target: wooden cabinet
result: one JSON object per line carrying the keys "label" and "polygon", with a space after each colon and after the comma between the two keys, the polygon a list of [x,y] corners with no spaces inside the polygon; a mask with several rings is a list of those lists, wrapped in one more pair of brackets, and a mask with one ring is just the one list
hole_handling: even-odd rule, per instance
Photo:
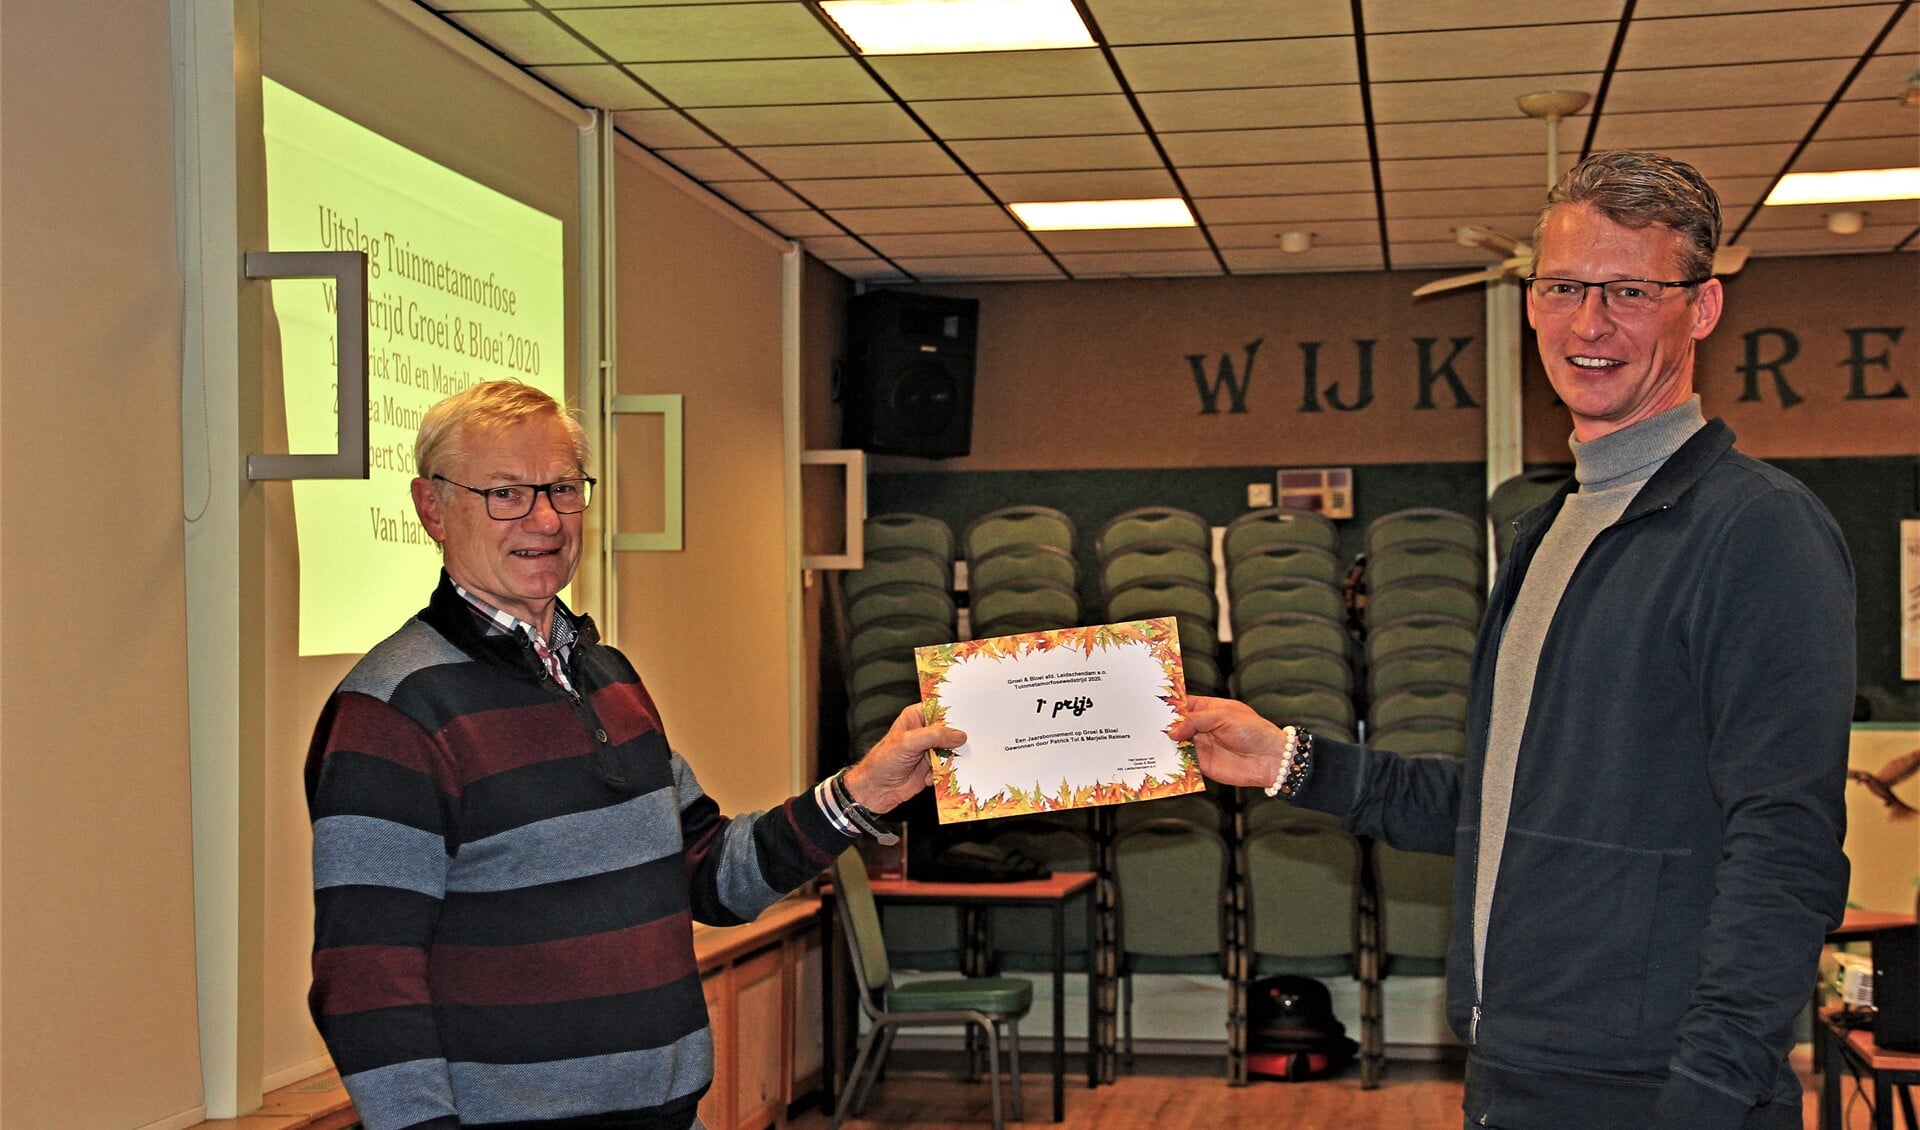
{"label": "wooden cabinet", "polygon": [[820,903],[816,898],[785,899],[752,924],[731,928],[695,927],[695,947],[707,1002],[715,1052],[715,1083],[700,1105],[698,1114],[709,1130],[761,1130],[785,1125],[788,1106],[808,1093],[819,1083],[821,1062],[820,973],[823,950],[819,930]]}

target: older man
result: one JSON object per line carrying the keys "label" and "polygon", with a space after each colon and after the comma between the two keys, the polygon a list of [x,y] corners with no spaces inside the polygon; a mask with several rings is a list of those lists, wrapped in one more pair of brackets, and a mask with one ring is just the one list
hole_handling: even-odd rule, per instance
{"label": "older man", "polygon": [[1466,1124],[1518,1130],[1797,1128],[1801,1125],[1800,1088],[1786,1060],[1825,932],[1839,920],[1847,885],[1842,798],[1855,657],[1851,565],[1838,527],[1797,481],[1733,450],[1729,428],[1703,419],[1693,387],[1695,345],[1714,330],[1725,295],[1710,270],[1721,227],[1717,196],[1692,167],[1654,153],[1615,152],[1583,160],[1551,192],[1536,229],[1526,304],[1548,378],[1573,417],[1576,482],[1523,519],[1480,630],[1471,682],[1467,759],[1401,757],[1272,726],[1238,703],[1194,698],[1175,736],[1196,738],[1204,772],[1340,815],[1349,828],[1402,848],[1456,854],[1447,1013],[1469,1053]]}
{"label": "older man", "polygon": [[912,707],[863,761],[771,812],[726,819],[667,741],[658,712],[630,663],[557,599],[580,559],[582,518],[593,487],[584,432],[547,394],[509,381],[480,384],[431,408],[418,432],[413,500],[426,531],[443,548],[445,571],[427,606],[360,661],[324,707],[306,767],[317,887],[312,1012],[367,1130],[485,1126],[684,1130],[712,1079],[712,1043],[691,940],[691,922],[739,924],[828,866],[859,834],[930,780],[926,750],[965,741],[955,729],[922,726]]}

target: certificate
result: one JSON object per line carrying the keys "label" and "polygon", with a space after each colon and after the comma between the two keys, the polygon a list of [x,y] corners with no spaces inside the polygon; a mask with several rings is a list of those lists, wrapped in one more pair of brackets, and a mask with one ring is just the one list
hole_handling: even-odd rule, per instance
{"label": "certificate", "polygon": [[1194,793],[1204,787],[1191,744],[1176,743],[1165,731],[1176,721],[1185,693],[1175,618],[1167,618],[1030,633],[917,648],[916,661],[926,723],[945,722],[966,732],[969,740],[955,751],[936,751],[932,761],[938,818],[944,823],[1017,815]]}

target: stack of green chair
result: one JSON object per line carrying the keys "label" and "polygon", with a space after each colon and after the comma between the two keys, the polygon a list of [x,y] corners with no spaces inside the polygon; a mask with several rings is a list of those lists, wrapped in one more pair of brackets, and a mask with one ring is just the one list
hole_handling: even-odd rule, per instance
{"label": "stack of green chair", "polygon": [[1173,615],[1178,621],[1186,684],[1190,693],[1217,695],[1225,685],[1218,662],[1217,603],[1215,599],[1211,528],[1200,515],[1171,506],[1148,506],[1127,511],[1106,522],[1096,539],[1100,589],[1108,622],[1119,622]]}
{"label": "stack of green chair", "polygon": [[1484,531],[1480,522],[1455,512],[1430,507],[1397,511],[1375,520],[1366,532],[1366,691],[1369,743],[1398,753],[1464,755],[1467,690],[1474,639],[1485,605]]}
{"label": "stack of green chair", "polygon": [[1341,741],[1355,740],[1356,720],[1351,638],[1346,628],[1346,604],[1340,587],[1341,573],[1336,556],[1337,534],[1330,520],[1311,512],[1274,508],[1249,512],[1228,525],[1224,540],[1229,611],[1235,639],[1232,693],[1278,725],[1298,724]]}
{"label": "stack of green chair", "polygon": [[850,756],[857,760],[885,733],[902,710],[920,700],[913,648],[955,640],[956,610],[951,592],[954,537],[945,522],[924,515],[895,513],[868,518],[864,526],[865,551],[863,567],[843,574],[844,620],[847,628]]}
{"label": "stack of green chair", "polygon": [[1014,506],[993,511],[971,522],[961,539],[968,570],[970,637],[980,638],[1077,626],[1081,619],[1077,565],[1073,556],[1076,534],[1073,521],[1060,510],[1039,506]]}

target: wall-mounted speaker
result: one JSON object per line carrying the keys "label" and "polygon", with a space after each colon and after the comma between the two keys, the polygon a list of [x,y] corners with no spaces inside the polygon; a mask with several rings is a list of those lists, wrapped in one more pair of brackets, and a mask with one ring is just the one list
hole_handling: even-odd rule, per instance
{"label": "wall-mounted speaker", "polygon": [[939,457],[966,455],[970,448],[978,301],[881,290],[854,297],[849,310],[850,355],[844,373],[844,445],[876,453]]}

